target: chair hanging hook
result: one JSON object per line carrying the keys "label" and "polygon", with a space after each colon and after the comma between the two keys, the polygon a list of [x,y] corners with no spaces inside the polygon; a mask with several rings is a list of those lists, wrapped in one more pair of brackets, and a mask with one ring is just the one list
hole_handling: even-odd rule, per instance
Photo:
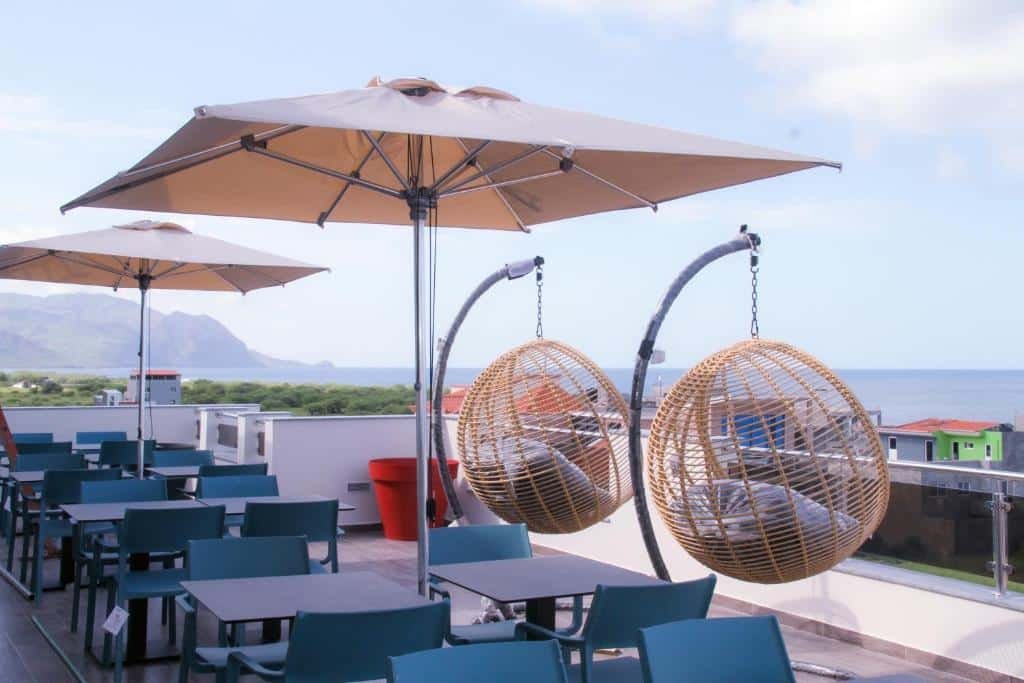
{"label": "chair hanging hook", "polygon": [[537,265],[536,270],[537,304],[537,312],[536,337],[539,339],[543,338],[543,330],[542,311],[543,303],[542,299],[543,281],[543,263]]}

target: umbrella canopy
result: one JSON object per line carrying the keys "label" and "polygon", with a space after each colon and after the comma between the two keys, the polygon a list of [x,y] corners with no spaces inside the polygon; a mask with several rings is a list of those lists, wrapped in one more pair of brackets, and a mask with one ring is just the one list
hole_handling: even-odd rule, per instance
{"label": "umbrella canopy", "polygon": [[450,91],[426,79],[401,79],[384,83],[375,78],[366,88],[312,96],[198,107],[192,120],[143,160],[61,208],[88,206],[280,219],[305,222],[409,223],[404,194],[425,187],[439,205],[444,226],[520,230],[535,224],[604,211],[657,205],[675,198],[818,166],[840,167],[835,162],[588,114],[531,104],[492,88],[479,87]]}
{"label": "umbrella canopy", "polygon": [[140,221],[111,228],[0,246],[0,278],[104,286],[116,289],[127,282],[138,286],[141,296],[140,319],[137,429],[138,451],[138,476],[142,478],[144,470],[144,412],[148,393],[145,388],[148,348],[148,310],[146,304],[147,291],[152,288],[166,289],[245,292],[271,286],[279,286],[326,269],[216,239],[198,235],[177,224],[166,222]]}
{"label": "umbrella canopy", "polygon": [[0,246],[0,278],[102,286],[116,288],[126,284],[136,285],[141,277],[148,277],[150,289],[163,289],[245,292],[271,286],[279,286],[326,269],[194,233],[175,223],[141,221],[111,228]]}
{"label": "umbrella canopy", "polygon": [[427,593],[427,412],[425,390],[428,338],[424,313],[428,308],[424,228],[430,211],[437,226],[527,231],[531,225],[605,211],[644,207],[656,210],[659,202],[819,166],[840,167],[835,162],[524,102],[510,94],[487,86],[451,90],[425,78],[373,80],[364,88],[328,94],[196,108],[193,119],[139,163],[60,208],[87,206],[277,219],[305,222],[411,223],[413,228],[417,480],[419,590]]}

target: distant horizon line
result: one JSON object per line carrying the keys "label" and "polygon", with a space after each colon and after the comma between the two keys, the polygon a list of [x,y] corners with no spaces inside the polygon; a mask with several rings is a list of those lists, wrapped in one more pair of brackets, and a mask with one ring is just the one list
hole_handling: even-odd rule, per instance
{"label": "distant horizon line", "polygon": [[[286,370],[295,369],[312,370],[321,369],[344,370],[414,370],[413,366],[392,365],[322,365],[324,361],[317,362],[298,362],[294,365],[270,366],[176,366],[161,363],[161,369],[169,369],[182,371],[213,370],[221,371],[226,370],[238,371],[251,370]],[[831,369],[838,372],[847,371],[879,372],[886,371],[940,372],[1024,372],[1024,368],[1007,368],[985,367],[974,368],[958,367],[953,368],[933,367],[836,367]],[[0,372],[59,372],[132,370],[138,367],[134,365],[122,366],[75,366],[53,367],[0,367]],[[648,376],[659,371],[683,371],[691,369],[686,366],[654,366],[647,369]],[[481,370],[487,366],[449,366],[447,370]],[[633,370],[633,366],[601,366],[604,370]]]}

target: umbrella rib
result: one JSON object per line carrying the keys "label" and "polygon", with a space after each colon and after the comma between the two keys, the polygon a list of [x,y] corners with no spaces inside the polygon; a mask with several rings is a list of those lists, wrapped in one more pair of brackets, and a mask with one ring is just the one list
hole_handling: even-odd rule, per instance
{"label": "umbrella rib", "polygon": [[81,265],[114,275],[122,277],[127,274],[123,271],[117,270],[103,264],[96,263],[84,257],[78,258],[73,257],[69,252],[54,252],[53,255],[55,258],[79,265]]}
{"label": "umbrella rib", "polygon": [[371,136],[369,132],[365,130],[361,130],[362,135],[367,139],[385,163],[395,177],[405,190],[409,190],[409,185],[406,179],[400,173],[390,158],[385,154],[378,141]]}
{"label": "umbrella rib", "polygon": [[237,264],[233,267],[246,271],[253,272],[271,281],[280,286],[285,286],[286,282],[278,279],[268,274],[256,266],[242,265]]}
{"label": "umbrella rib", "polygon": [[[240,287],[223,273],[218,271],[217,274],[222,280],[228,284],[238,292],[244,294],[247,292]],[[210,269],[215,272],[220,269]]]}
{"label": "umbrella rib", "polygon": [[526,159],[542,151],[546,151],[547,145],[536,145],[531,147],[523,152],[483,170],[481,170],[471,176],[448,187],[444,192],[456,190],[482,177],[486,177],[490,182],[490,175],[509,167],[513,164]]}
{"label": "umbrella rib", "polygon": [[0,271],[4,271],[9,269],[18,267],[53,255],[53,253],[48,251],[47,253],[33,255],[20,260],[0,264]]}
{"label": "umbrella rib", "polygon": [[[513,208],[508,200],[499,188],[494,189],[495,194],[503,204],[518,226],[521,231],[529,233],[530,231],[519,215]],[[527,154],[521,155],[517,155],[504,163],[497,166],[504,168],[517,161],[523,159],[538,150],[532,150]],[[494,171],[481,171],[487,180],[491,180],[489,174]],[[459,145],[466,149],[466,145],[460,138],[456,138]]]}
{"label": "umbrella rib", "polygon": [[152,272],[150,277],[154,280],[161,279],[171,274],[188,265],[188,262],[177,262],[172,265],[161,273]]}
{"label": "umbrella rib", "polygon": [[[464,157],[453,165],[436,180],[429,190],[432,192],[438,192],[444,184],[453,176],[476,158],[482,150],[486,148],[493,141],[489,140],[485,140],[471,151],[467,151]],[[457,139],[465,151],[466,147],[461,139]]]}
{"label": "umbrella rib", "polygon": [[[118,173],[117,177],[125,178],[178,164],[183,161],[192,161],[163,172],[159,172],[137,180],[131,180],[93,195],[88,194],[61,206],[60,210],[62,214],[70,210],[146,184],[218,159],[244,149],[243,142],[239,140],[219,145],[147,166]],[[305,126],[289,126],[276,128],[254,136],[255,140],[262,143],[305,128]]]}
{"label": "umbrella rib", "polygon": [[486,189],[495,189],[560,175],[565,172],[560,169],[555,169],[551,171],[500,181],[491,182],[480,185],[454,190],[450,190],[439,194],[439,198],[447,198]]}
{"label": "umbrella rib", "polygon": [[[599,182],[641,203],[656,212],[658,207],[657,203],[650,201],[592,172],[574,162],[572,169],[578,171]],[[545,153],[555,159],[561,160],[564,158],[546,149]]]}
{"label": "umbrella rib", "polygon": [[311,171],[346,181],[354,185],[378,192],[394,198],[405,199],[401,191],[328,168],[265,149],[259,146],[250,144],[245,147],[248,151]]}
{"label": "umbrella rib", "polygon": [[[322,228],[331,214],[342,200],[351,186],[351,183],[347,181],[326,211],[322,212],[317,219],[316,223]],[[353,172],[354,176],[359,174],[364,166],[373,155],[375,149],[370,149]],[[382,132],[377,139],[379,144],[388,133]]]}

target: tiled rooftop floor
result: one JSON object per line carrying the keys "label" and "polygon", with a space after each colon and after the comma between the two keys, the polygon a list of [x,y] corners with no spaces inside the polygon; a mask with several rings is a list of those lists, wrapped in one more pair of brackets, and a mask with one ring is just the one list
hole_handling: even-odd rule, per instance
{"label": "tiled rooftop floor", "polygon": [[[103,668],[83,652],[81,633],[71,634],[68,629],[71,601],[71,591],[45,593],[42,608],[37,610],[8,585],[0,581],[0,683],[29,681],[56,682],[74,680],[33,624],[30,617],[36,616],[87,681],[112,681],[112,671]],[[933,681],[962,681],[967,680],[932,670],[850,644],[786,628],[784,635],[791,657],[796,660],[826,665],[865,676],[892,674],[913,674]],[[385,540],[378,531],[350,531],[341,545],[342,571],[359,569],[374,571],[405,585],[413,586],[415,571],[415,543]],[[125,682],[168,683],[178,680],[178,661],[170,661],[126,668]],[[459,623],[468,623],[479,611],[479,599],[468,593],[453,591],[454,619]],[[200,642],[215,641],[214,626],[207,613],[200,621]],[[151,609],[151,638],[165,633],[159,625],[159,609]],[[711,616],[728,616],[738,614],[715,604]],[[831,679],[800,673],[796,676],[799,681],[826,681]],[[46,571],[55,577],[57,561],[49,561]],[[193,675],[192,680],[213,682],[213,676]],[[323,548],[313,548],[314,555],[323,556]],[[101,596],[98,603],[105,606],[105,598]]]}

